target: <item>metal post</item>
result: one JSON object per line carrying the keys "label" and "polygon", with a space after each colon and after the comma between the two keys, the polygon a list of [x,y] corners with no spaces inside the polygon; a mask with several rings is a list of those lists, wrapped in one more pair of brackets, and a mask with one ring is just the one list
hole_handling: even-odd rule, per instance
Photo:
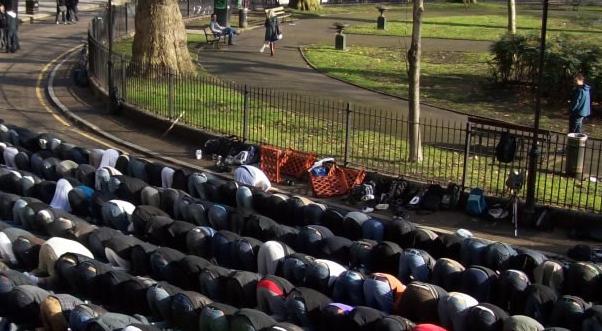
{"label": "metal post", "polygon": [[344,155],[344,166],[347,167],[348,165],[349,142],[350,131],[351,111],[350,103],[348,101],[346,106],[345,121],[345,134]]}
{"label": "metal post", "polygon": [[129,3],[125,3],[124,6],[124,10],[125,10],[124,14],[125,20],[125,35],[128,36],[128,7]]}
{"label": "metal post", "polygon": [[113,106],[113,100],[115,100],[113,78],[113,63],[112,59],[113,47],[113,9],[112,0],[108,0],[108,36],[108,52],[109,54],[107,64],[108,69],[107,78],[108,82],[107,84],[109,100],[108,105],[108,109],[109,113],[113,113],[115,110]]}
{"label": "metal post", "polygon": [[249,100],[250,102],[249,95],[249,91],[247,85],[245,85],[244,88],[244,94],[243,115],[243,142],[245,142],[250,139],[249,138]]}
{"label": "metal post", "polygon": [[187,0],[187,17],[190,17],[190,0]]}
{"label": "metal post", "polygon": [[127,69],[125,57],[122,54],[120,59],[121,67],[121,96],[123,100],[127,100],[127,90],[126,73],[126,69]]}
{"label": "metal post", "polygon": [[470,145],[471,137],[472,125],[469,121],[466,124],[466,129],[464,155],[463,173],[462,176],[462,183],[461,187],[463,192],[465,189],[466,182],[468,167],[469,156],[470,150]]}
{"label": "metal post", "polygon": [[537,171],[537,164],[539,153],[539,138],[541,107],[541,98],[543,82],[543,77],[545,60],[546,38],[548,11],[549,0],[544,0],[543,5],[543,10],[539,58],[538,81],[536,96],[535,111],[534,128],[529,158],[528,169],[527,192],[525,214],[527,221],[531,221],[535,215],[535,198]]}
{"label": "metal post", "polygon": [[173,120],[174,116],[175,99],[174,86],[174,76],[170,71],[168,74],[168,118]]}

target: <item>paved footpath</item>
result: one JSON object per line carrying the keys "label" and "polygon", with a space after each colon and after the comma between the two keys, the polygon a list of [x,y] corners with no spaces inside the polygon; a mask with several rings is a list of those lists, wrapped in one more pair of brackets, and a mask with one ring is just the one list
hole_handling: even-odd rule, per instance
{"label": "paved footpath", "polygon": [[[50,22],[24,25],[21,31],[22,49],[19,53],[13,54],[0,53],[0,117],[8,122],[42,131],[55,132],[70,142],[89,147],[117,147],[132,154],[139,155],[139,152],[106,139],[97,133],[77,128],[51,106],[43,88],[48,82],[48,70],[61,61],[48,64],[67,50],[82,44],[86,35],[87,24],[57,26]],[[76,62],[77,54],[73,54],[57,73],[54,91],[60,101],[74,113],[98,126],[102,131],[112,134],[118,138],[151,150],[159,157],[168,157],[179,163],[185,163],[196,168],[209,165],[207,161],[197,161],[192,159],[192,151],[198,147],[198,142],[177,139],[170,136],[162,138],[161,133],[120,117],[106,114],[104,105],[95,98],[88,89],[74,88],[69,77],[69,69]],[[481,237],[553,252],[562,253],[577,242],[568,239],[562,232],[542,233],[524,231],[519,240],[508,236],[513,232],[508,224],[499,224],[475,220],[460,212],[439,212],[428,215],[415,215],[413,221],[424,226],[436,227],[444,231],[452,231],[461,227],[469,229]],[[308,189],[300,184],[292,188],[283,188],[298,194],[306,194]],[[90,19],[90,15],[82,14],[82,24]]]}
{"label": "paved footpath", "polygon": [[[302,94],[350,101],[354,103],[386,110],[407,112],[408,106],[406,101],[373,92],[327,77],[308,66],[299,52],[299,47],[314,44],[334,44],[335,31],[331,27],[335,21],[353,24],[364,20],[343,16],[338,18],[305,19],[283,24],[284,39],[277,42],[275,57],[271,57],[268,52],[259,54],[259,49],[263,42],[264,34],[263,28],[246,31],[238,36],[235,46],[225,47],[218,50],[211,48],[201,49],[199,53],[199,62],[204,68],[226,80],[249,84],[255,86],[267,87],[296,92]],[[489,42],[436,39],[423,39],[423,51],[451,50],[462,51],[467,49],[488,50]],[[365,46],[398,47],[401,51],[409,47],[409,40],[405,38],[348,34],[346,43],[350,46],[357,45]],[[423,105],[422,114],[424,118],[443,119],[462,123],[466,121],[466,116]],[[341,53],[341,61],[344,61],[344,53]]]}
{"label": "paved footpath", "polygon": [[[39,21],[43,21],[49,18],[55,18],[56,12],[56,1],[50,0],[40,0],[38,10],[34,15],[30,15],[26,14],[25,9],[25,3],[21,2],[19,5],[19,16],[22,22],[29,23],[32,19],[34,22]],[[105,6],[108,2],[104,0],[79,0],[78,11],[97,10],[101,6]]]}

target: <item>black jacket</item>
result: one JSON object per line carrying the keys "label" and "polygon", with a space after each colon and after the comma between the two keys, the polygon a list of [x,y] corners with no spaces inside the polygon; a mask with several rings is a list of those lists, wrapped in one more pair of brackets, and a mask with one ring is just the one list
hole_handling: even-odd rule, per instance
{"label": "black jacket", "polygon": [[7,16],[5,13],[0,13],[0,29],[6,29],[8,27]]}

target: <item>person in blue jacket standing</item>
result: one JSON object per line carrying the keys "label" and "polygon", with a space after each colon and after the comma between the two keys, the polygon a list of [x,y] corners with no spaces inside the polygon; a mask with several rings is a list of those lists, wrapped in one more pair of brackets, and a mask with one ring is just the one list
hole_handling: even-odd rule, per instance
{"label": "person in blue jacket standing", "polygon": [[569,133],[581,133],[583,121],[584,118],[590,116],[591,112],[591,107],[590,86],[585,83],[585,78],[583,74],[579,73],[575,75],[574,80],[576,85],[572,93],[569,107],[570,112]]}

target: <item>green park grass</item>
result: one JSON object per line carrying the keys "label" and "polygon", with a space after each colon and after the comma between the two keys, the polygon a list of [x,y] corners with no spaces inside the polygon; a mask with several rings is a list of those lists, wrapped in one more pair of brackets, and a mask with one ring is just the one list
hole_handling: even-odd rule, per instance
{"label": "green park grass", "polygon": [[[490,4],[486,6],[471,7],[467,9],[462,7],[454,9],[435,4],[426,4],[421,35],[425,38],[435,38],[492,41],[496,40],[507,31],[507,16],[505,6],[500,4]],[[596,42],[602,41],[602,21],[597,7],[587,7],[578,11],[553,11],[550,15],[548,22],[548,30],[551,35],[563,33]],[[386,30],[376,30],[376,22],[353,24],[347,29],[347,33],[394,36],[410,36],[412,29],[412,20],[411,11],[400,16],[399,12],[394,11],[390,14],[386,14],[388,21]],[[518,33],[538,33],[541,26],[541,15],[540,11],[528,9],[519,5],[517,11],[517,25]]]}
{"label": "green park grass", "polygon": [[[424,52],[421,67],[421,101],[439,107],[456,110],[467,114],[503,120],[519,124],[532,123],[533,109],[528,99],[517,97],[518,91],[498,87],[491,81],[490,55],[486,53],[460,52],[438,52]],[[386,48],[350,46],[346,52],[337,51],[332,46],[314,45],[302,49],[308,60],[320,71],[330,76],[367,88],[406,98],[408,94],[407,64],[404,50],[396,48]],[[544,104],[544,114],[542,118],[542,126],[553,131],[565,131],[567,123],[565,109],[553,104]],[[602,136],[602,127],[589,123],[586,128],[592,136]]]}
{"label": "green park grass", "polygon": [[[190,55],[192,56],[193,60],[196,60],[198,56],[198,48],[204,45],[206,42],[205,36],[202,34],[198,34],[188,33],[187,38],[188,47],[190,51]],[[133,37],[128,37],[115,42],[113,45],[114,53],[122,54],[128,57],[131,57],[132,51]]]}
{"label": "green park grass", "polygon": [[[429,38],[494,41],[499,39],[506,31],[506,17],[502,15],[468,15],[466,16],[457,16],[425,18],[422,29],[422,37]],[[551,18],[549,22],[550,26],[549,30],[551,35],[562,33],[596,42],[602,41],[602,29],[587,27],[582,27],[571,21],[563,18]],[[412,28],[412,21],[389,21],[386,30],[377,30],[375,23],[353,25],[345,31],[352,34],[368,34],[392,36],[411,36]],[[540,19],[529,16],[519,16],[517,23],[518,33],[538,33],[540,26]]]}

